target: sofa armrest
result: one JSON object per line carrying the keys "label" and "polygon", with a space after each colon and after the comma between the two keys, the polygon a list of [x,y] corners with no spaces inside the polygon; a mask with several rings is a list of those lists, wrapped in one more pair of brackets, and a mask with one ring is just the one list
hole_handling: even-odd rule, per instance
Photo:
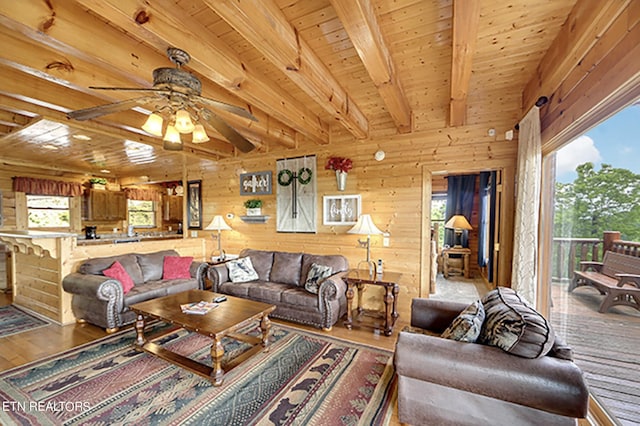
{"label": "sofa armrest", "polygon": [[213,265],[209,267],[207,272],[208,276],[212,283],[212,291],[217,293],[221,284],[229,281],[228,269],[225,264],[216,264],[218,265]]}
{"label": "sofa armrest", "polygon": [[343,278],[347,273],[349,271],[343,271],[332,275],[325,279],[321,284],[318,293],[321,302],[320,306],[322,306],[322,301],[325,300],[329,301],[338,299],[342,296],[346,297],[346,284]]}
{"label": "sofa armrest", "polygon": [[199,262],[193,261],[190,267],[190,274],[192,278],[196,278],[198,283],[198,288],[202,290],[205,288],[205,280],[209,266],[207,262]]}
{"label": "sofa armrest", "polygon": [[397,341],[394,361],[398,375],[403,376],[522,405],[566,416],[582,418],[587,415],[588,390],[580,370],[573,362],[546,356],[535,359],[528,359],[509,354],[498,348],[479,344],[459,342],[429,335],[401,332]]}
{"label": "sofa armrest", "polygon": [[94,297],[99,300],[107,302],[113,305],[118,312],[121,312],[124,304],[124,295],[122,285],[118,280],[104,276],[89,274],[73,273],[66,276],[63,280],[63,289],[70,293],[86,297]]}
{"label": "sofa armrest", "polygon": [[451,323],[468,305],[464,303],[445,301],[428,299],[424,298],[415,298],[412,300],[411,315],[411,325],[417,327],[438,333],[442,333]]}

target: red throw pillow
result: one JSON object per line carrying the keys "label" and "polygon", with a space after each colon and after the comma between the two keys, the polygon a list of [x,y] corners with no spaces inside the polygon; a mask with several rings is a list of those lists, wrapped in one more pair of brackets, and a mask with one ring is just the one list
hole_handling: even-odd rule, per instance
{"label": "red throw pillow", "polygon": [[118,280],[122,285],[124,294],[126,294],[134,287],[134,283],[132,279],[128,273],[119,261],[115,261],[109,268],[102,271],[105,276]]}
{"label": "red throw pillow", "polygon": [[193,257],[165,256],[163,262],[163,279],[187,279],[191,278],[190,267],[193,261]]}

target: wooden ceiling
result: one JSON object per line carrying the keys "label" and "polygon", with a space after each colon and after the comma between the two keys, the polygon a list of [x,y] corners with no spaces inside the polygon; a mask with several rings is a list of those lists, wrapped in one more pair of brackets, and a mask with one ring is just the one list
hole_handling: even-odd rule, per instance
{"label": "wooden ceiling", "polygon": [[[352,140],[373,139],[395,134],[427,132],[449,126],[487,125],[497,118],[517,122],[522,116],[522,95],[577,0],[530,1],[448,0],[169,0],[147,1],[91,0],[61,1],[25,0],[0,2],[0,40],[4,48],[0,60],[0,146],[2,162],[9,165],[36,165],[61,172],[123,177],[150,174],[175,179],[186,161],[203,163],[236,156],[251,155],[309,144],[326,145],[336,136]],[[203,82],[203,96],[249,109],[259,120],[255,122],[218,110],[214,111],[257,146],[257,150],[244,155],[209,127],[212,141],[202,144],[185,143],[185,155],[162,150],[162,141],[139,130],[150,110],[138,108],[83,122],[67,120],[66,112],[136,97],[130,93],[92,90],[90,86],[151,87],[153,69],[172,66],[164,53],[170,45],[186,49],[192,57],[186,68]]]}

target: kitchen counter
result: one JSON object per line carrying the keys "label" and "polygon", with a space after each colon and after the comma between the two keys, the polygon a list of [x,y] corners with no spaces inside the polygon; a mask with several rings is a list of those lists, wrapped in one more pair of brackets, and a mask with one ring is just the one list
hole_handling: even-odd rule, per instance
{"label": "kitchen counter", "polygon": [[113,236],[103,237],[96,239],[91,239],[77,238],[77,246],[97,245],[130,243],[150,241],[183,239],[184,235],[172,234],[167,234],[163,235],[141,235],[130,237],[125,235],[119,236]]}

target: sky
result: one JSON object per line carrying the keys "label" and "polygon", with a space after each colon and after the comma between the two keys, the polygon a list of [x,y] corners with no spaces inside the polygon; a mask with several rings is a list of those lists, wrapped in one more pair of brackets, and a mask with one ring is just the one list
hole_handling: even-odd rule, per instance
{"label": "sky", "polygon": [[627,169],[640,175],[640,103],[635,103],[593,128],[558,151],[557,158],[556,181],[564,183],[573,182],[577,176],[575,170],[577,166],[586,162],[593,162],[597,171],[602,164],[609,164],[614,167]]}

